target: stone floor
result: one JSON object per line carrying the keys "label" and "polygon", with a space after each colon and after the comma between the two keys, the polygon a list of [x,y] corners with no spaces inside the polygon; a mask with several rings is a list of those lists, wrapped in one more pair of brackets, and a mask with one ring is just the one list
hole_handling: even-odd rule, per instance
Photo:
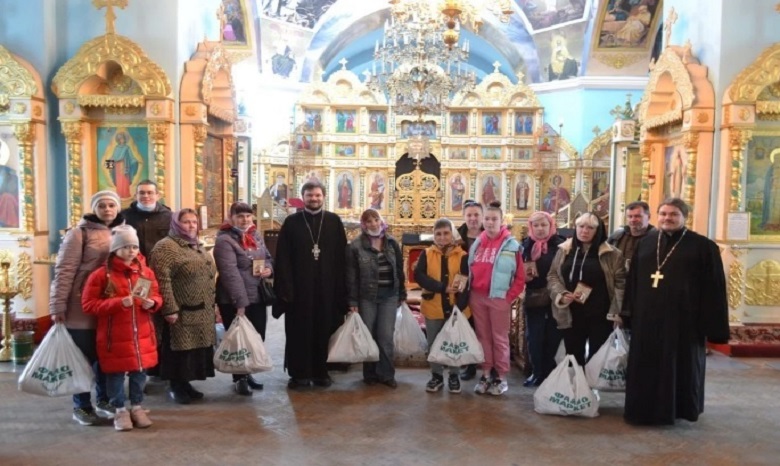
{"label": "stone floor", "polygon": [[[425,369],[398,369],[398,389],[363,386],[358,365],[346,374],[333,374],[336,382],[332,388],[290,393],[285,387],[286,377],[280,367],[261,376],[267,387],[250,398],[234,395],[226,374],[196,385],[206,393],[207,401],[187,406],[176,406],[165,398],[162,383],[150,383],[146,405],[155,424],[150,429],[119,433],[110,426],[82,427],[70,420],[70,404],[67,398],[50,399],[21,393],[16,388],[17,374],[9,363],[0,364],[0,465],[143,465],[147,464],[176,465],[474,465],[478,464],[523,465],[647,464],[652,465],[723,465],[780,464],[780,406],[777,396],[780,379],[780,359],[731,359],[716,353],[708,358],[706,411],[698,423],[679,422],[675,427],[631,427],[622,422],[622,394],[604,394],[598,419],[565,418],[539,415],[533,411],[532,389],[522,388],[520,372],[511,375],[509,392],[504,397],[475,396],[470,382],[462,394],[426,394],[423,387],[429,376]],[[283,328],[280,321],[271,320],[269,334],[270,349],[277,362],[282,362]]]}

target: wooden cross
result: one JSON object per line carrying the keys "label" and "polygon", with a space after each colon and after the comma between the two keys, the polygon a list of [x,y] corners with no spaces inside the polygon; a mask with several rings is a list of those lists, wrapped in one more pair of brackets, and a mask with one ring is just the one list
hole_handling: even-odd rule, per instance
{"label": "wooden cross", "polygon": [[106,34],[115,34],[115,27],[114,23],[116,19],[116,16],[112,7],[123,9],[128,5],[128,0],[92,0],[93,6],[99,10],[103,8],[108,9],[105,16],[106,20]]}
{"label": "wooden cross", "polygon": [[664,23],[664,37],[665,47],[668,47],[670,44],[670,38],[673,24],[675,24],[678,18],[676,12],[672,6],[669,11],[668,15]]}
{"label": "wooden cross", "polygon": [[501,64],[499,61],[495,61],[492,65],[494,68],[494,73],[498,73],[500,68]]}
{"label": "wooden cross", "polygon": [[340,69],[345,70],[346,70],[346,66],[348,62],[348,60],[347,59],[342,57],[342,59],[337,63],[341,64],[342,68]]}
{"label": "wooden cross", "polygon": [[658,287],[658,282],[664,278],[664,275],[660,273],[660,270],[657,270],[655,273],[650,276],[653,281],[653,286],[652,284],[653,289]]}

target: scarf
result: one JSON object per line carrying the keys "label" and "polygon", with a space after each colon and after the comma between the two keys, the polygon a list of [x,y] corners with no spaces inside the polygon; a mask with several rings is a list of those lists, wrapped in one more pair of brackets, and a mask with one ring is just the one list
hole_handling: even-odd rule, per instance
{"label": "scarf", "polygon": [[194,249],[199,249],[199,241],[198,237],[199,227],[196,231],[194,236],[190,236],[186,231],[183,226],[178,219],[181,211],[177,211],[172,215],[170,228],[169,235],[180,238],[188,242],[190,246]]}
{"label": "scarf", "polygon": [[[548,252],[548,240],[558,232],[552,215],[543,211],[537,211],[528,218],[528,228],[529,236],[534,242],[530,256],[532,261],[537,261],[540,257]],[[541,218],[546,218],[550,226],[548,236],[544,238],[537,237],[534,233],[531,225],[533,221],[539,220]]]}
{"label": "scarf", "polygon": [[233,231],[237,233],[241,239],[241,245],[244,250],[258,250],[258,244],[255,235],[257,229],[254,224],[250,225],[247,229],[243,230],[227,222],[220,226],[220,231]]}

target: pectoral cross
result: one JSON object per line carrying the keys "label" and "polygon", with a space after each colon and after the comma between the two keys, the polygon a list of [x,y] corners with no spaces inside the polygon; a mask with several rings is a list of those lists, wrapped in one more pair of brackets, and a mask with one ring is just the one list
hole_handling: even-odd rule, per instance
{"label": "pectoral cross", "polygon": [[657,270],[657,271],[649,277],[653,279],[653,283],[652,287],[657,289],[658,285],[658,282],[664,278],[664,275],[660,273],[660,270]]}
{"label": "pectoral cross", "polygon": [[318,261],[319,257],[321,251],[318,245],[319,244],[314,244],[314,245],[312,249],[312,253],[314,257],[315,261]]}

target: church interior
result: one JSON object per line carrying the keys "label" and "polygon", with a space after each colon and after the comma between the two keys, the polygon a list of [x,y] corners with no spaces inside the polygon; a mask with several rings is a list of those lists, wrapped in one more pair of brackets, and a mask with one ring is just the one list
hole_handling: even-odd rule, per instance
{"label": "church interior", "polygon": [[[780,374],[780,288],[780,3],[776,0],[197,0],[6,0],[0,20],[0,294],[4,298],[0,382],[4,417],[0,454],[4,464],[92,464],[88,451],[71,448],[85,440],[99,449],[95,461],[149,459],[148,444],[169,464],[236,464],[252,458],[265,464],[468,464],[492,455],[499,464],[593,464],[609,460],[651,464],[771,464],[780,452],[767,435],[780,427],[770,394]],[[500,403],[424,398],[424,371],[404,373],[398,392],[363,388],[353,370],[329,393],[286,393],[279,364],[261,396],[237,401],[219,378],[208,382],[215,402],[184,409],[161,400],[150,405],[164,420],[150,438],[121,442],[57,419],[63,400],[37,401],[17,392],[10,340],[30,338],[39,343],[49,327],[49,287],[62,235],[89,210],[92,193],[114,189],[126,208],[144,178],[156,182],[164,205],[199,211],[204,245],[210,246],[233,201],[256,205],[257,222],[270,244],[287,215],[295,211],[303,184],[314,179],[326,186],[325,208],[341,216],[350,239],[359,233],[359,214],[371,207],[382,214],[395,238],[401,238],[409,290],[416,291],[410,272],[436,220],[445,216],[460,225],[466,200],[500,201],[516,237],[526,236],[528,216],[539,209],[552,214],[559,229],[571,228],[578,214],[594,211],[612,231],[622,227],[627,203],[646,200],[653,214],[664,198],[679,197],[692,207],[687,227],[716,241],[726,274],[731,339],[710,349],[707,402],[711,409],[697,425],[647,431],[622,425],[620,396],[606,393],[602,418],[595,420],[550,419],[533,413],[530,390],[518,390]],[[511,338],[521,386],[523,334],[522,314],[514,311]],[[270,345],[276,361],[283,360],[283,344]],[[273,322],[270,334],[283,339],[282,323]],[[202,443],[224,438],[222,449]]]}

